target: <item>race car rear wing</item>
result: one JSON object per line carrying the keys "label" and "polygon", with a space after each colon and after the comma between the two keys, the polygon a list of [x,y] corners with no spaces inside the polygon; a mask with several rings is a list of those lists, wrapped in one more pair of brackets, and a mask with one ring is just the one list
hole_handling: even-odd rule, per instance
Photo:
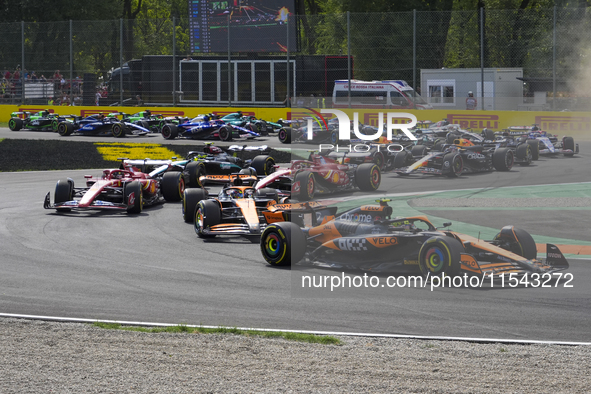
{"label": "race car rear wing", "polygon": [[207,175],[199,177],[199,181],[203,186],[207,183],[220,184],[231,184],[237,186],[241,186],[252,185],[257,181],[257,177],[253,175],[245,174],[231,174],[229,175]]}

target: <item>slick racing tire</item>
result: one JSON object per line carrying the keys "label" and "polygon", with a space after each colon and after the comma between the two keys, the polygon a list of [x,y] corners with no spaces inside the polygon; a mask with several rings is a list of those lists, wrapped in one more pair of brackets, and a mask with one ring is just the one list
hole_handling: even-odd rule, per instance
{"label": "slick racing tire", "polygon": [[68,122],[62,122],[58,124],[58,129],[57,131],[60,136],[68,136],[72,134],[74,130],[74,126],[72,123]]}
{"label": "slick racing tire", "polygon": [[270,188],[261,188],[256,191],[256,196],[260,198],[266,198],[276,201],[274,202],[279,202],[278,194],[276,189]]}
{"label": "slick racing tire", "polygon": [[511,226],[504,226],[501,230],[494,238],[493,240],[499,243],[499,246],[504,249],[517,254],[528,259],[535,259],[537,256],[537,249],[535,241],[527,231]]}
{"label": "slick racing tire", "polygon": [[164,173],[160,183],[160,187],[162,195],[167,202],[174,202],[181,201],[183,197],[183,193],[185,189],[185,182],[184,177],[182,173],[178,171],[173,171]]}
{"label": "slick racing tire", "polygon": [[514,156],[513,151],[508,148],[504,147],[503,148],[499,148],[494,151],[492,159],[493,167],[498,171],[509,171],[512,169],[514,161]]}
{"label": "slick racing tire", "polygon": [[297,173],[294,179],[292,186],[292,192],[291,194],[293,199],[299,201],[308,201],[313,199],[314,197],[316,185],[316,181],[313,173],[308,171],[302,171]]}
{"label": "slick racing tire", "polygon": [[[73,200],[73,191],[74,185],[73,181],[66,179],[59,179],[56,185],[54,197],[54,203],[56,204],[65,202]],[[56,210],[59,212],[69,212],[72,210],[68,208],[57,208]]]}
{"label": "slick racing tire", "polygon": [[424,145],[416,145],[412,147],[411,152],[412,156],[417,157],[421,157],[421,158],[427,155],[427,147]]}
{"label": "slick racing tire", "polygon": [[459,274],[460,268],[461,254],[464,250],[463,246],[457,239],[446,236],[435,236],[426,240],[421,247],[419,251],[419,267],[423,276],[437,276],[446,275],[454,277]]}
{"label": "slick racing tire", "polygon": [[495,139],[495,135],[493,131],[488,129],[483,129],[481,135],[485,141],[494,141]]}
{"label": "slick racing tire", "polygon": [[441,139],[436,139],[433,145],[433,146],[432,150],[438,152],[444,151],[443,150],[443,144],[445,144],[445,139],[439,138]]}
{"label": "slick racing tire", "polygon": [[206,189],[196,189],[185,189],[183,195],[183,199],[182,210],[183,218],[186,223],[193,223],[195,219],[196,208],[199,202],[208,198],[208,193]]}
{"label": "slick racing tire", "polygon": [[531,152],[532,156],[532,160],[536,161],[539,160],[539,153],[540,149],[539,145],[539,141],[535,139],[529,139],[528,138],[527,143],[530,147]]}
{"label": "slick racing tire", "polygon": [[459,139],[460,137],[460,135],[456,133],[450,132],[446,135],[446,143],[449,144],[454,144],[454,140]]}
{"label": "slick racing tire", "polygon": [[8,123],[8,126],[11,131],[18,131],[22,129],[23,125],[23,120],[19,118],[11,118]]}
{"label": "slick racing tire", "polygon": [[529,144],[525,143],[521,143],[523,144],[518,145],[515,152],[515,155],[521,166],[526,166],[531,164],[532,158],[531,148]]}
{"label": "slick racing tire", "polygon": [[201,238],[212,238],[216,236],[213,234],[205,234],[203,231],[207,228],[219,224],[221,220],[221,210],[219,205],[217,201],[213,200],[203,200],[198,203],[196,208],[194,226],[196,234]]}
{"label": "slick racing tire", "polygon": [[379,166],[375,164],[371,163],[363,163],[356,168],[355,175],[355,182],[357,187],[362,191],[374,191],[378,189],[381,183],[381,172]]}
{"label": "slick racing tire", "polygon": [[564,156],[573,156],[575,152],[575,143],[573,137],[563,137],[562,145],[563,149],[572,151],[572,153],[564,153]]}
{"label": "slick racing tire", "polygon": [[112,127],[112,133],[114,137],[119,138],[124,138],[126,135],[125,127],[123,124],[119,123],[114,123]]}
{"label": "slick racing tire", "polygon": [[219,137],[221,141],[231,141],[232,139],[233,129],[230,125],[226,125],[221,127],[218,131]]}
{"label": "slick racing tire", "polygon": [[204,164],[200,162],[196,161],[192,161],[186,165],[185,169],[186,177],[186,182],[185,187],[190,188],[203,187],[199,179],[202,176],[206,176],[206,169]]}
{"label": "slick racing tire", "polygon": [[462,175],[463,169],[463,160],[461,155],[454,152],[444,154],[443,161],[442,173],[451,178],[458,177]]}
{"label": "slick racing tire", "polygon": [[53,132],[57,132],[58,131],[59,121],[56,119],[55,119],[51,121],[51,129]]}
{"label": "slick racing tire", "polygon": [[162,128],[162,129],[161,133],[164,139],[170,140],[174,139],[178,137],[178,128],[176,125],[172,124],[165,124]]}
{"label": "slick racing tire", "polygon": [[265,155],[258,155],[252,160],[251,165],[255,170],[258,176],[267,176],[271,174],[275,171],[275,160],[271,156]]}
{"label": "slick racing tire", "polygon": [[278,130],[278,138],[281,143],[290,143],[291,141],[291,137],[292,129],[289,127],[284,127]]}
{"label": "slick racing tire", "polygon": [[377,165],[380,169],[380,170],[384,171],[386,166],[386,161],[383,153],[381,152],[376,152],[373,158],[373,163]]}
{"label": "slick racing tire", "polygon": [[124,201],[127,205],[127,213],[134,214],[138,214],[142,212],[143,206],[143,201],[142,186],[140,182],[136,181],[132,181],[124,186]]}
{"label": "slick racing tire", "polygon": [[403,150],[401,151],[396,153],[394,157],[393,163],[393,167],[396,168],[401,168],[407,166],[409,159],[410,155],[407,151]]}
{"label": "slick racing tire", "polygon": [[333,130],[333,131],[330,132],[330,137],[329,139],[330,143],[334,145],[337,144],[338,140],[338,132]]}
{"label": "slick racing tire", "polygon": [[295,223],[289,222],[277,222],[267,226],[263,232],[260,239],[260,246],[263,257],[270,265],[277,266],[289,266],[297,263],[304,257],[306,246],[306,241],[305,236],[301,229]]}

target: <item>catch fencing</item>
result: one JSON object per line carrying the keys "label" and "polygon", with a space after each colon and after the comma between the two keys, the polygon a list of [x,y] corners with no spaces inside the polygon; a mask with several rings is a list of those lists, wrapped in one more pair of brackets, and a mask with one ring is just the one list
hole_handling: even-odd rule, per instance
{"label": "catch fencing", "polygon": [[[248,21],[237,18],[216,20],[218,44],[207,48],[194,46],[195,32],[189,18],[51,22],[41,23],[0,23],[0,68],[8,78],[2,80],[2,103],[100,105],[191,105],[284,106],[302,96],[331,97],[335,79],[382,80],[405,80],[436,108],[461,108],[468,91],[473,91],[477,98],[501,96],[519,84],[519,94],[511,93],[517,101],[514,110],[587,110],[591,108],[588,89],[590,48],[588,42],[591,20],[584,8],[549,8],[545,9],[378,13],[353,13],[298,16],[290,15],[279,24],[273,35],[277,44],[271,51],[260,52],[244,32]],[[493,81],[484,70],[521,69],[522,77]],[[471,69],[472,77],[446,76],[446,70]],[[442,76],[435,76],[435,70],[443,70]],[[42,89],[35,83],[44,83]]]}

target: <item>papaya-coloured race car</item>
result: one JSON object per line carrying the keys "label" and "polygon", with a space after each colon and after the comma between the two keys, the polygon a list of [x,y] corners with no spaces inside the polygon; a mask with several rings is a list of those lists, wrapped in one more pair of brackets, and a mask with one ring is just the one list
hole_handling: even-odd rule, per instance
{"label": "papaya-coloured race car", "polygon": [[128,135],[144,135],[152,132],[138,124],[131,123],[125,120],[126,114],[118,112],[106,115],[101,113],[84,117],[74,117],[74,119],[60,122],[57,129],[58,133],[62,136],[69,136],[74,134],[79,135],[95,135],[113,136],[118,138],[122,138]]}
{"label": "papaya-coloured race car", "polygon": [[206,189],[185,189],[183,203],[183,217],[186,222],[193,222],[195,231],[200,238],[212,238],[218,235],[228,235],[241,236],[258,242],[261,232],[270,222],[287,220],[287,216],[281,214],[278,210],[271,211],[267,209],[279,202],[276,191],[272,189],[255,187],[258,177],[245,173],[240,174],[222,175],[210,175],[201,177],[200,180],[204,185],[208,183],[223,183],[223,187],[217,196],[211,197]]}
{"label": "papaya-coloured race car", "polygon": [[156,204],[164,201],[181,201],[185,187],[183,176],[181,172],[167,172],[158,177],[128,169],[106,169],[99,179],[87,174],[85,187],[80,188],[75,187],[74,180],[70,178],[58,180],[56,185],[53,205],[50,199],[50,191],[45,195],[44,208],[49,209],[55,209],[59,212],[68,212],[72,210],[109,210],[120,211],[134,214],[141,213],[143,207]]}
{"label": "papaya-coloured race car", "polygon": [[447,229],[452,223],[444,223],[444,228],[436,228],[426,216],[392,217],[393,211],[386,200],[378,200],[380,205],[365,205],[337,213],[337,207],[326,207],[316,202],[306,203],[291,209],[291,221],[277,222],[268,225],[261,236],[260,247],[264,259],[271,265],[291,265],[299,263],[339,269],[345,268],[366,270],[376,272],[421,273],[424,277],[445,275],[454,276],[465,274],[486,277],[504,274],[542,274],[567,269],[569,265],[559,248],[552,244],[547,244],[547,255],[545,260],[537,259],[536,243],[528,232],[513,226],[504,226],[492,240],[484,240]]}

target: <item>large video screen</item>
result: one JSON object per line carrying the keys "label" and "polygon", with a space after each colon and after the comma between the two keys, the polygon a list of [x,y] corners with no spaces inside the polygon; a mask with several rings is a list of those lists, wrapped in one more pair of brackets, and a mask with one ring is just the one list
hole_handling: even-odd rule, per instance
{"label": "large video screen", "polygon": [[189,0],[190,44],[192,53],[226,53],[230,44],[230,52],[296,52],[296,37],[295,0]]}

